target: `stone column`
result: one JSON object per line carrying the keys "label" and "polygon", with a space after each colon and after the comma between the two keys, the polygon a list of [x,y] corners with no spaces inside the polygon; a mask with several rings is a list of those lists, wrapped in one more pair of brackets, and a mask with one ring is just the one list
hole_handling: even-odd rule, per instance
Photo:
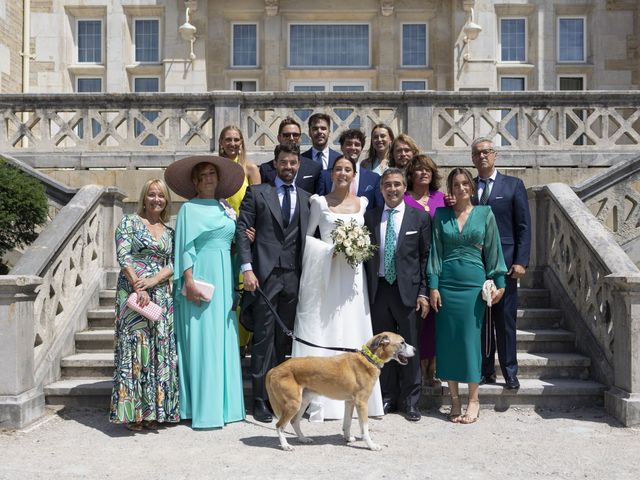
{"label": "stone column", "polygon": [[605,281],[610,285],[613,298],[610,305],[614,332],[614,384],[605,394],[605,409],[626,426],[640,425],[640,275],[611,274],[605,277]]}
{"label": "stone column", "polygon": [[123,199],[127,196],[124,192],[115,187],[106,187],[104,192],[101,197],[102,212],[103,218],[102,224],[103,226],[101,243],[103,247],[102,252],[103,257],[102,262],[106,275],[105,281],[107,285],[113,285],[120,270],[116,257],[116,251],[114,238],[116,229],[123,215]]}
{"label": "stone column", "polygon": [[36,297],[36,288],[43,282],[40,277],[28,275],[8,275],[0,277],[0,366],[0,427],[10,427],[21,428],[43,415],[45,402],[42,385],[35,385],[34,376],[34,346],[35,336],[34,311],[34,301]]}

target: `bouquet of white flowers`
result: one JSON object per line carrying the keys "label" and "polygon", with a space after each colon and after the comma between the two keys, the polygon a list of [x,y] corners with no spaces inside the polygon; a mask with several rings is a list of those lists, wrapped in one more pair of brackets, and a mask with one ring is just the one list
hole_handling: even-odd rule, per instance
{"label": "bouquet of white flowers", "polygon": [[369,260],[374,254],[378,247],[377,245],[372,245],[370,241],[369,232],[366,226],[360,226],[355,219],[351,219],[348,223],[338,219],[335,223],[335,227],[330,234],[335,246],[335,251],[343,254],[348,264],[353,268],[365,261]]}

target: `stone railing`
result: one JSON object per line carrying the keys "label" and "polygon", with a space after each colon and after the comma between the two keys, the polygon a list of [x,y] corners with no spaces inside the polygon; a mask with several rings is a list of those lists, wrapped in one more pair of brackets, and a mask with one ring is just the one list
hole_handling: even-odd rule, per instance
{"label": "stone railing", "polygon": [[123,193],[116,189],[91,185],[82,188],[51,222],[27,250],[7,276],[0,277],[0,336],[3,340],[2,355],[22,363],[18,371],[5,371],[0,376],[0,423],[23,424],[39,415],[43,404],[42,385],[58,378],[60,371],[60,359],[74,350],[74,333],[86,326],[86,310],[97,303],[98,295],[106,274],[117,269],[115,262],[114,230],[122,214]]}
{"label": "stone railing", "polygon": [[612,232],[616,240],[635,263],[640,263],[640,154],[636,156],[618,161],[614,161],[614,165],[602,173],[573,188],[578,197],[582,200],[601,223]]}
{"label": "stone railing", "polygon": [[605,228],[576,195],[570,187],[564,184],[552,184],[530,190],[533,231],[532,263],[543,276],[544,282],[551,292],[555,304],[562,306],[568,327],[576,333],[576,343],[592,360],[592,371],[596,379],[612,387],[605,395],[605,404],[610,412],[627,425],[640,424],[640,325],[640,272],[618,244],[612,234]]}
{"label": "stone railing", "polygon": [[612,165],[612,153],[622,157],[635,155],[640,141],[640,97],[634,92],[381,92],[318,93],[272,92],[246,93],[225,91],[199,94],[45,94],[0,96],[0,152],[9,153],[39,168],[128,168],[165,166],[179,156],[216,150],[219,131],[227,124],[238,124],[244,133],[248,150],[257,162],[269,158],[276,142],[278,123],[289,114],[304,124],[312,112],[325,112],[333,119],[332,142],[347,128],[358,127],[369,133],[372,125],[381,122],[389,124],[396,132],[403,131],[412,136],[425,151],[436,154],[441,165],[469,164],[469,146],[473,138],[483,136],[494,138],[502,150],[501,165],[527,167],[579,167]]}

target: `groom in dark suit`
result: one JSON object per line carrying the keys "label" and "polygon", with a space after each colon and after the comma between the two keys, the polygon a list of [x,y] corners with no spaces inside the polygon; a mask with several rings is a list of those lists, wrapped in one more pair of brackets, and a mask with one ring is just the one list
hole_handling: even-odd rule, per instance
{"label": "groom in dark suit", "polygon": [[[488,358],[483,357],[481,383],[495,383],[495,352],[497,348],[500,365],[507,389],[518,389],[520,385],[517,375],[518,370],[516,348],[517,281],[524,276],[529,262],[531,235],[531,221],[527,193],[523,182],[518,178],[501,174],[495,168],[497,153],[491,140],[487,138],[478,138],[472,144],[472,160],[478,172],[476,203],[490,205],[494,214],[498,226],[505,263],[508,269],[506,277],[506,288],[503,300],[492,307],[492,317],[495,334],[492,327],[490,334],[490,354]],[[482,335],[483,351],[486,351],[486,335]]]}
{"label": "groom in dark suit", "polygon": [[[275,147],[275,167],[278,175],[273,182],[249,187],[241,205],[236,234],[236,239],[241,270],[244,274],[244,289],[252,293],[259,285],[289,329],[293,329],[298,296],[301,262],[309,214],[309,193],[293,184],[299,165],[299,148],[295,145],[286,144]],[[283,361],[290,348],[290,340],[284,333],[262,297],[244,294],[243,309],[251,302],[254,331],[251,361],[251,370],[253,393],[253,414],[255,419],[262,422],[271,422],[272,416],[267,406],[267,396],[265,388],[265,376],[268,370]],[[255,228],[255,240],[251,243],[246,234],[248,228]]]}
{"label": "groom in dark suit", "polygon": [[[420,326],[429,311],[427,296],[426,265],[429,254],[431,234],[431,225],[428,213],[405,205],[406,179],[401,169],[389,168],[382,174],[381,189],[385,205],[365,212],[365,224],[370,232],[371,242],[380,246],[379,250],[365,265],[366,269],[373,330],[375,335],[384,331],[396,332],[404,337],[405,341],[414,346],[418,346]],[[407,419],[411,421],[419,421],[421,416],[418,406],[421,390],[421,379],[419,354],[409,359],[405,367],[395,363],[387,363],[381,373],[380,379],[385,413],[395,411],[398,407],[403,408]]]}

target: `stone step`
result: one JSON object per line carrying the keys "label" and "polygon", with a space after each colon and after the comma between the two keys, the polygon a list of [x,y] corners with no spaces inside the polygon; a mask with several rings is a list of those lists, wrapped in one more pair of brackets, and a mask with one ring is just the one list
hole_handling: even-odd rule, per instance
{"label": "stone step", "polygon": [[99,292],[99,305],[102,307],[109,307],[113,308],[115,303],[116,289],[104,289]]}
{"label": "stone step", "polygon": [[113,352],[115,341],[115,332],[113,328],[105,329],[87,330],[75,333],[76,352],[80,353],[85,352]]}
{"label": "stone step", "polygon": [[[520,380],[521,386],[520,390],[505,390],[501,384],[479,386],[479,394],[482,408],[506,409],[512,406],[520,406],[544,408],[569,408],[602,405],[605,386],[594,381],[571,379],[524,379]],[[108,408],[112,389],[112,377],[98,377],[96,378],[79,378],[63,379],[46,386],[44,390],[47,405],[59,406],[89,406],[103,408]],[[423,388],[421,406],[427,409],[449,404],[448,388],[446,381],[441,388]],[[467,384],[460,384],[460,394],[465,402],[468,393]],[[244,380],[245,401],[249,400],[250,383]]]}
{"label": "stone step", "polygon": [[[574,333],[563,329],[518,329],[516,335],[518,352],[527,352],[531,353],[546,352],[570,352],[575,351],[573,344],[575,337]],[[82,331],[75,334],[77,350],[82,352],[97,351],[112,351],[114,347],[114,328],[100,328]]]}
{"label": "stone step", "polygon": [[114,329],[115,315],[114,306],[112,305],[109,307],[104,307],[92,309],[87,311],[88,325],[90,329]]}
{"label": "stone step", "polygon": [[540,308],[529,307],[525,308],[519,308],[517,311],[517,327],[521,329],[550,329],[561,327],[562,312],[560,309],[550,308]]}
{"label": "stone step", "polygon": [[550,307],[550,292],[548,289],[538,288],[518,288],[518,308],[533,307]]}
{"label": "stone step", "polygon": [[45,401],[48,405],[72,407],[81,406],[85,407],[88,406],[100,408],[109,408],[110,400],[113,382],[112,377],[98,377],[96,378],[68,378],[55,382],[44,387]]}
{"label": "stone step", "polygon": [[[604,384],[589,380],[558,378],[550,379],[520,379],[521,388],[517,390],[507,390],[501,384],[483,385],[479,386],[479,396],[482,407],[504,410],[512,406],[519,406],[539,408],[572,408],[586,406],[602,406],[604,399],[604,392],[607,388]],[[441,387],[435,388],[424,388],[421,401],[424,408],[432,408],[450,404],[448,387],[445,381]],[[465,403],[468,392],[467,384],[459,384],[459,393]]]}
{"label": "stone step", "polygon": [[543,352],[566,353],[575,352],[574,342],[575,338],[575,333],[562,329],[519,329],[516,331],[517,349],[518,352],[538,353]]}
{"label": "stone step", "polygon": [[112,377],[114,370],[114,356],[113,352],[92,352],[90,353],[78,353],[65,357],[61,361],[62,378],[75,378]]}
{"label": "stone step", "polygon": [[[591,362],[588,357],[575,353],[532,353],[520,352],[517,354],[518,364],[518,378],[523,379],[569,378],[585,380],[589,378],[589,369]],[[496,354],[496,371],[500,372],[499,362]]]}

